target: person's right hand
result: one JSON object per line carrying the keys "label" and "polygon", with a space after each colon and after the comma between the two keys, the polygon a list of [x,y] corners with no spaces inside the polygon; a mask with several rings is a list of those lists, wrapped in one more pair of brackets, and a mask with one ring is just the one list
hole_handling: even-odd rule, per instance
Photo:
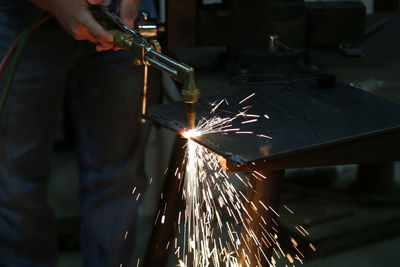
{"label": "person's right hand", "polygon": [[80,0],[29,0],[39,7],[51,13],[58,21],[63,28],[77,40],[87,40],[96,44],[96,50],[101,51],[108,50],[113,48],[113,36],[100,25],[94,18],[89,10],[89,5],[102,4],[108,4],[103,0]]}

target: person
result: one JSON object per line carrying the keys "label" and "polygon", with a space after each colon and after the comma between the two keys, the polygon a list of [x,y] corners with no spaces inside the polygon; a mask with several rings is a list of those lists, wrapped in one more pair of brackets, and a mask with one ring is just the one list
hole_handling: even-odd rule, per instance
{"label": "person", "polygon": [[[138,123],[140,94],[143,72],[142,66],[133,66],[131,57],[125,50],[114,51],[112,35],[97,22],[88,10],[89,5],[103,4],[101,0],[44,0],[0,0],[0,59],[4,56],[11,44],[22,30],[29,24],[30,19],[38,8],[48,11],[54,17],[32,32],[22,55],[12,86],[9,91],[3,115],[0,121],[0,266],[15,267],[41,267],[56,266],[58,257],[55,214],[46,200],[50,160],[55,130],[64,101],[73,123],[81,178],[80,186],[81,247],[84,266],[91,267],[129,266],[133,248],[135,219],[138,205],[131,193],[132,189],[144,190],[146,182],[142,164],[144,140],[148,134],[149,126]],[[118,11],[123,20],[131,27],[140,7],[140,0],[119,0]],[[143,0],[144,5],[154,8],[152,1]]]}

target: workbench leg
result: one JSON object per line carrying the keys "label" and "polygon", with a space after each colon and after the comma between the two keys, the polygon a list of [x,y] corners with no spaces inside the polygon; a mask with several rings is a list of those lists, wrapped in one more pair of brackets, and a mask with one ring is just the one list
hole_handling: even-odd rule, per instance
{"label": "workbench leg", "polygon": [[[166,265],[169,257],[169,248],[173,245],[172,240],[175,236],[179,211],[183,205],[182,192],[184,181],[184,167],[182,163],[185,155],[185,146],[187,139],[177,136],[164,182],[163,191],[162,190],[158,211],[153,222],[155,222],[148,245],[144,262],[144,267],[161,267]],[[179,168],[182,175],[179,180],[175,175],[177,168]]]}
{"label": "workbench leg", "polygon": [[[248,236],[244,225],[241,232],[246,238],[247,245],[242,243],[239,252],[239,262],[241,266],[262,267],[269,266],[268,261],[271,262],[273,246],[266,246],[265,243],[271,243],[269,242],[262,242],[264,238],[262,232],[266,229],[273,237],[277,232],[277,216],[274,212],[278,212],[280,199],[280,184],[285,170],[281,171],[258,171],[263,176],[267,178],[265,179],[255,172],[250,173],[250,181],[253,187],[248,189],[246,197],[248,200],[252,202],[247,205],[247,209],[252,219],[245,219],[245,226],[253,231],[255,236],[258,237],[262,245],[262,248],[268,260],[261,254],[259,248],[252,238]],[[243,218],[249,218],[244,213]],[[260,201],[264,204],[263,206]],[[267,206],[268,210],[265,209]]]}

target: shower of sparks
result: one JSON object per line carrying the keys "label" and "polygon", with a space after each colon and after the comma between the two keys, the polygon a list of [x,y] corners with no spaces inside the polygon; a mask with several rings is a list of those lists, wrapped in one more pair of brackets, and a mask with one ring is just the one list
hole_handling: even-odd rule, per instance
{"label": "shower of sparks", "polygon": [[[202,118],[195,129],[182,132],[182,136],[188,139],[186,149],[183,195],[186,203],[184,213],[179,213],[178,224],[178,232],[183,233],[184,237],[183,244],[179,244],[175,238],[174,246],[175,253],[179,259],[178,267],[202,267],[213,266],[218,267],[261,266],[261,262],[267,262],[269,266],[276,266],[277,260],[282,261],[283,257],[292,265],[297,262],[302,263],[304,256],[297,247],[297,242],[292,238],[292,243],[297,252],[284,252],[278,241],[278,234],[276,219],[279,215],[271,206],[259,200],[256,204],[238,189],[234,185],[233,180],[236,179],[249,190],[254,192],[251,178],[237,174],[229,176],[220,165],[221,158],[193,140],[202,136],[215,133],[228,134],[253,134],[261,138],[273,139],[269,136],[248,131],[242,131],[238,128],[233,128],[233,121],[242,118],[241,124],[255,123],[263,116],[268,119],[268,115],[247,114],[252,106],[248,106],[230,117],[220,117],[215,114],[216,110],[228,102],[224,99],[212,105],[211,112],[212,118]],[[259,181],[268,182],[268,177],[255,171],[250,175]],[[184,176],[181,170],[175,170],[175,176],[179,179]],[[305,235],[307,231],[301,226],[296,226],[297,230]],[[239,102],[241,104],[253,97],[255,92]],[[269,256],[267,250],[273,248],[273,254]],[[161,216],[161,222],[164,223],[165,217]],[[309,247],[314,250],[314,246],[310,243]],[[293,212],[285,206],[288,211]]]}

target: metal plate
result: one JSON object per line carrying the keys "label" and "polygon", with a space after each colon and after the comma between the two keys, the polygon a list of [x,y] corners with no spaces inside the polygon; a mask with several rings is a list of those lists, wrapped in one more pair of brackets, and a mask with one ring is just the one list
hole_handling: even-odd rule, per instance
{"label": "metal plate", "polygon": [[[198,104],[198,118],[204,117],[210,117],[210,104],[225,98],[230,105],[222,105],[217,114],[225,118],[227,113],[236,113],[246,106],[252,106],[248,113],[262,115],[267,114],[271,119],[261,117],[257,123],[241,124],[241,122],[249,119],[242,118],[235,120],[232,127],[239,128],[243,131],[251,131],[255,134],[216,134],[204,135],[196,141],[235,164],[246,164],[257,161],[282,157],[301,152],[314,150],[322,147],[353,142],[355,140],[394,132],[400,130],[400,105],[388,101],[348,85],[337,82],[335,87],[330,89],[319,89],[317,79],[310,79],[285,84],[265,85],[242,90],[231,95],[202,98]],[[185,111],[183,103],[171,104],[151,107],[149,111],[149,117],[158,123],[174,131],[181,131],[186,124]],[[257,95],[239,105],[240,100],[253,93]],[[271,140],[264,138],[257,137],[256,133],[271,136]]]}

